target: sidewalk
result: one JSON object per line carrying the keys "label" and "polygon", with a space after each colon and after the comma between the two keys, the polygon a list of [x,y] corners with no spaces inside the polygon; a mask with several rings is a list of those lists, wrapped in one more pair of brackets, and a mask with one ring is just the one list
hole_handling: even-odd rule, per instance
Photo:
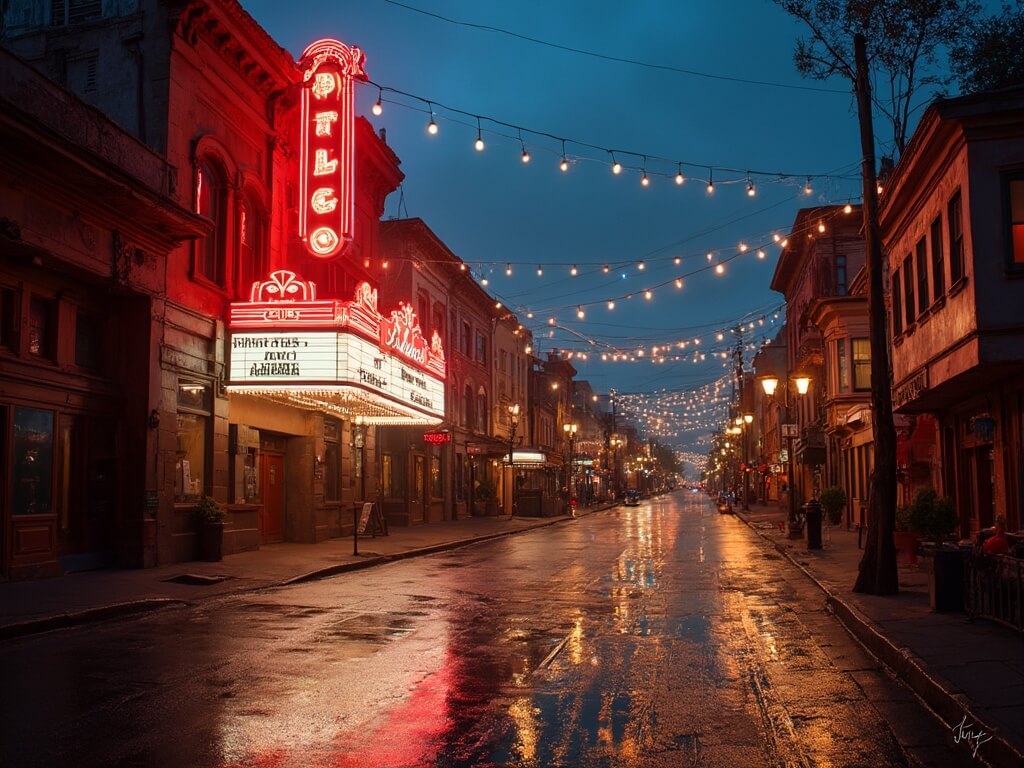
{"label": "sidewalk", "polygon": [[927,574],[916,566],[899,565],[900,595],[885,597],[856,594],[852,590],[862,552],[858,547],[857,532],[825,525],[822,550],[808,550],[805,539],[789,540],[778,524],[787,518],[786,510],[773,506],[752,505],[748,513],[737,508],[737,515],[805,572],[824,591],[835,614],[859,640],[953,728],[966,716],[968,725],[994,736],[979,751],[994,766],[1024,766],[1024,640],[1013,631],[980,619],[970,623],[964,613],[934,613],[929,608]]}
{"label": "sidewalk", "polygon": [[[498,516],[470,518],[411,527],[391,527],[389,536],[359,538],[359,556],[354,555],[352,537],[333,539],[314,544],[287,543],[264,545],[258,550],[226,556],[222,562],[191,561],[148,569],[120,570],[111,569],[71,574],[54,578],[0,584],[0,640],[112,617],[153,610],[173,605],[184,605],[207,598],[297,583],[414,556],[440,551],[572,520],[567,516],[540,518]],[[607,504],[577,511],[578,517],[610,508]]]}

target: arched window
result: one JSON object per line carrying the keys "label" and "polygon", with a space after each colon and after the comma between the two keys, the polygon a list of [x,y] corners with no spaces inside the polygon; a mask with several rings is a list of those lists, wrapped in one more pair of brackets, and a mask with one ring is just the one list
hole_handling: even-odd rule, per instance
{"label": "arched window", "polygon": [[227,189],[223,176],[211,161],[203,159],[198,164],[196,180],[196,212],[214,222],[214,229],[205,239],[197,244],[194,273],[219,285],[223,285],[225,277],[225,258],[227,215]]}
{"label": "arched window", "polygon": [[250,193],[242,195],[239,210],[238,255],[237,282],[236,292],[240,298],[247,299],[253,282],[266,278],[267,270],[267,250],[265,218],[255,196]]}

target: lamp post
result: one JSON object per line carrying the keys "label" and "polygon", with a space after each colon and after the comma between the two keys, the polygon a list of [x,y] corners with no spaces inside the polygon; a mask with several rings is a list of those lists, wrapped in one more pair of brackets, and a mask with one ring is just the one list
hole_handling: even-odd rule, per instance
{"label": "lamp post", "polygon": [[568,439],[568,461],[567,480],[568,500],[571,507],[574,496],[573,483],[574,479],[573,474],[573,466],[574,440],[578,429],[578,425],[574,423],[568,423],[563,425],[563,429]]}
{"label": "lamp post", "polygon": [[510,512],[510,516],[515,515],[517,510],[516,503],[516,490],[514,460],[514,448],[516,433],[519,421],[520,411],[520,405],[518,403],[507,406],[510,423],[509,450],[510,484],[511,482],[510,499],[511,507]]}
{"label": "lamp post", "polygon": [[[787,464],[787,475],[789,500],[789,521],[792,525],[796,520],[796,502],[794,490],[794,477],[793,466],[795,457],[793,456],[792,443],[794,435],[789,422],[790,412],[789,386],[791,382],[795,387],[798,395],[805,395],[808,391],[811,380],[809,376],[797,374],[786,382],[783,391],[783,406],[785,413],[786,424]],[[767,375],[760,378],[762,386],[766,396],[773,400],[779,383],[779,377],[772,375]]]}

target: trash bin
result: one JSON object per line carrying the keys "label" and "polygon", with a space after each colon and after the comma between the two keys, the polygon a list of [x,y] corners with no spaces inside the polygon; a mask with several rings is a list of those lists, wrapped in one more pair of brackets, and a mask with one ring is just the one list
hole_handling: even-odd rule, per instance
{"label": "trash bin", "polygon": [[805,503],[803,507],[806,521],[807,543],[807,549],[822,549],[822,521],[823,513],[821,504],[817,500],[813,499]]}

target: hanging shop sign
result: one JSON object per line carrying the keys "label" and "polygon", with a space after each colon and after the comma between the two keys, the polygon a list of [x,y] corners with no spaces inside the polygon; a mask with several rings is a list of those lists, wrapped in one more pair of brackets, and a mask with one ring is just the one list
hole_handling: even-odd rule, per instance
{"label": "hanging shop sign", "polygon": [[364,65],[365,57],[361,50],[331,39],[313,42],[303,53],[299,64],[302,71],[300,145],[300,181],[299,234],[308,252],[317,258],[332,258],[342,254],[354,236],[354,79],[366,80]]}
{"label": "hanging shop sign", "polygon": [[235,302],[230,307],[229,390],[283,396],[312,407],[334,403],[343,414],[363,416],[371,423],[426,423],[437,423],[444,415],[444,385],[446,366],[441,338],[435,331],[429,343],[424,339],[414,311],[404,303],[386,318],[377,310],[377,292],[364,282],[358,285],[353,301],[317,300],[314,283],[299,279],[292,271],[280,270],[253,285],[249,302]]}

